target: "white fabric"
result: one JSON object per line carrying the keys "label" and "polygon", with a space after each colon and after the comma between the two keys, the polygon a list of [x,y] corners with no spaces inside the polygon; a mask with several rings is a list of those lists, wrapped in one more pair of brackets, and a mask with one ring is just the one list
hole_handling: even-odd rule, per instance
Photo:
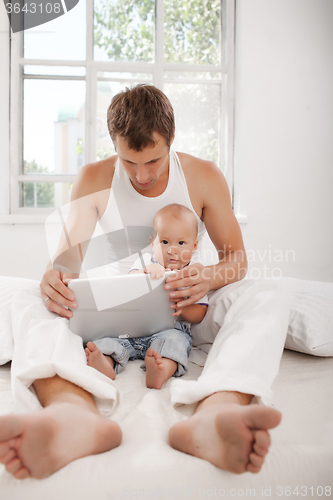
{"label": "white fabric", "polygon": [[116,384],[110,379],[87,365],[81,338],[70,331],[67,324],[68,320],[49,312],[41,297],[38,283],[34,281],[32,285],[16,293],[12,300],[12,321],[15,349],[12,366],[12,387],[16,412],[24,412],[42,408],[31,385],[37,379],[47,378],[57,375],[83,388],[92,394],[101,413],[108,415],[112,412],[118,399],[118,390]]}
{"label": "white fabric", "polygon": [[[198,238],[199,242],[198,247],[192,258],[195,263],[203,260],[200,256],[202,244],[202,239],[206,231],[204,223],[198,216],[193,208],[187,188],[185,177],[176,152],[170,149],[170,164],[168,184],[165,190],[160,196],[154,197],[147,197],[140,194],[134,189],[125,171],[117,161],[108,204],[99,224],[105,234],[130,226],[144,226],[152,228],[154,215],[162,208],[173,203],[177,203],[185,206],[193,212],[198,222]],[[115,274],[127,274],[131,267],[134,261],[138,258],[138,253],[133,255],[121,261],[110,266]]]}
{"label": "white fabric", "polygon": [[286,342],[286,348],[318,356],[333,356],[333,283],[302,280],[290,278],[285,278],[281,280],[283,288],[289,291],[292,296],[292,305],[289,322],[288,331]]}
{"label": "white fabric", "polygon": [[7,363],[12,358],[14,350],[14,342],[13,338],[11,317],[12,303],[12,299],[14,295],[18,290],[22,290],[23,288],[31,286],[36,281],[20,278],[8,277],[4,276],[0,276],[0,365]]}
{"label": "white fabric", "polygon": [[171,399],[173,404],[189,404],[197,402],[215,392],[232,390],[255,395],[265,404],[269,404],[272,397],[271,386],[278,373],[279,365],[284,346],[288,323],[290,305],[289,294],[279,288],[279,284],[273,280],[245,280],[227,286],[211,294],[209,300],[210,304],[206,315],[202,322],[192,327],[192,337],[194,346],[213,341],[216,337],[210,350],[202,373],[198,380],[189,382],[180,379],[172,381],[171,388]]}
{"label": "white fabric", "polygon": [[[170,381],[159,391],[145,388],[145,375],[140,368],[140,360],[129,363],[127,369],[117,377],[117,383],[123,396],[121,404],[116,407],[111,419],[118,421],[123,433],[123,441],[119,447],[109,452],[77,460],[46,479],[19,481],[6,472],[4,465],[0,464],[0,500],[128,500],[158,500],[257,499],[283,500],[290,499],[332,499],[332,489],[329,495],[322,494],[320,487],[332,486],[333,454],[333,430],[332,425],[333,403],[333,359],[316,357],[289,351],[284,351],[279,374],[273,385],[275,407],[283,413],[282,423],[270,432],[272,443],[260,474],[249,474],[235,475],[221,470],[207,462],[172,449],[167,443],[168,431],[172,424],[184,419],[194,411],[192,406],[172,408],[170,404]],[[0,414],[12,413],[13,407],[10,385],[9,366],[0,368]],[[195,379],[201,373],[198,367],[189,362],[189,372],[183,377],[188,380]],[[299,495],[288,495],[288,485],[294,492],[297,486]],[[223,487],[225,494],[217,494]],[[282,495],[279,486],[285,488]]]}

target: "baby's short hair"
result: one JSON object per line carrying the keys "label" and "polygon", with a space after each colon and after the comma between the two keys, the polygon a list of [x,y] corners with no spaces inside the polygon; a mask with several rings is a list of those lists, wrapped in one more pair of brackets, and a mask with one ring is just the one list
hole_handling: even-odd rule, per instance
{"label": "baby's short hair", "polygon": [[155,215],[153,222],[153,228],[156,229],[156,224],[159,218],[167,214],[173,217],[178,220],[182,220],[186,219],[188,223],[193,225],[194,232],[196,236],[198,232],[198,222],[194,212],[185,206],[180,204],[175,203],[166,206],[159,210]]}

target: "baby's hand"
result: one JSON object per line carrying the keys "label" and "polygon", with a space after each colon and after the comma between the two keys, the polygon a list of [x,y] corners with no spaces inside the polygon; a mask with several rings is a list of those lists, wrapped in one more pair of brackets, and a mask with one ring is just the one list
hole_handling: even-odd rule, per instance
{"label": "baby's hand", "polygon": [[165,272],[165,268],[159,264],[155,263],[157,264],[151,264],[147,266],[143,269],[144,273],[149,274],[150,274],[152,280],[157,279],[159,279],[163,277]]}

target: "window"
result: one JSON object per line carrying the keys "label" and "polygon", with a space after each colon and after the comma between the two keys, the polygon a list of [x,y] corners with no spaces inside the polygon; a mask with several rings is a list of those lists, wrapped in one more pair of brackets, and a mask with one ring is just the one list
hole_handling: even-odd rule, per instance
{"label": "window", "polygon": [[11,189],[9,214],[45,214],[69,201],[71,187],[77,172],[84,164],[105,158],[115,152],[106,127],[106,110],[113,96],[126,87],[141,82],[150,82],[164,91],[173,104],[176,118],[176,149],[216,162],[225,174],[232,190],[233,138],[233,96],[234,0],[80,0],[76,7],[56,19],[41,26],[11,35],[10,165]]}

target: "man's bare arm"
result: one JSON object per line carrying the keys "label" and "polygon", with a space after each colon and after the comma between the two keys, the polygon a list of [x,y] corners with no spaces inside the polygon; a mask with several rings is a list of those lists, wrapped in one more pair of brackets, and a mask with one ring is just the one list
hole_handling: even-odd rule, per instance
{"label": "man's bare arm", "polygon": [[107,199],[109,194],[109,190],[95,192],[96,186],[96,168],[92,165],[88,165],[81,169],[76,178],[72,191],[69,215],[62,232],[57,250],[48,265],[41,282],[40,286],[43,299],[49,298],[46,304],[49,310],[58,314],[63,317],[70,317],[74,314],[67,308],[76,308],[75,298],[67,286],[69,280],[73,278],[78,277],[86,249],[93,233],[98,219],[98,205]]}
{"label": "man's bare arm", "polygon": [[[187,321],[191,323],[200,323],[203,319],[205,315],[207,310],[207,306],[206,305],[198,304],[193,304],[186,307],[181,310],[180,317],[179,319],[182,321]],[[178,316],[178,314],[174,312],[173,316]]]}
{"label": "man's bare arm", "polygon": [[203,213],[203,219],[208,233],[218,253],[219,264],[206,267],[210,282],[210,290],[216,290],[228,284],[236,282],[244,278],[247,271],[247,259],[240,227],[232,209],[231,200],[227,183],[222,173],[214,164],[210,164],[207,168],[206,181],[207,186],[205,190],[207,194],[204,204]]}

